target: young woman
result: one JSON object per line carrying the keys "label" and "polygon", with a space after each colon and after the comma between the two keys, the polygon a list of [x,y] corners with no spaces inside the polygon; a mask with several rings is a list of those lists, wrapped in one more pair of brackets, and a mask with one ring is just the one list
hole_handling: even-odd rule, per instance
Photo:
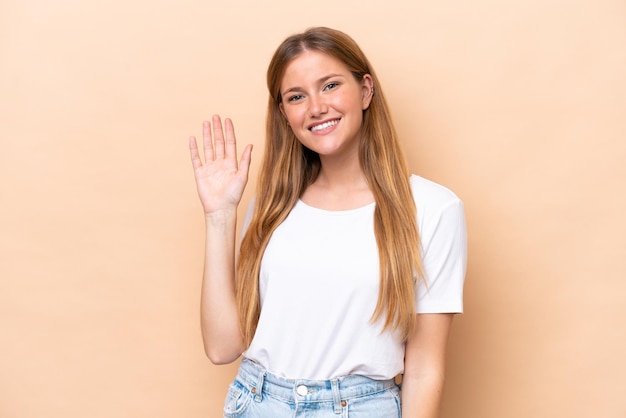
{"label": "young woman", "polygon": [[[206,257],[202,290],[201,319],[205,351],[213,364],[231,363],[244,354],[238,375],[230,387],[224,410],[224,417],[349,417],[354,418],[437,417],[444,379],[445,349],[453,315],[462,311],[462,295],[466,258],[466,233],[462,202],[448,189],[408,172],[380,85],[372,67],[355,42],[344,33],[326,28],[313,28],[285,39],[274,54],[267,73],[269,96],[265,153],[254,201],[248,209],[238,260],[235,256],[236,213],[247,179],[252,147],[247,145],[238,161],[233,123],[215,116],[203,125],[204,162],[200,157],[195,138],[190,138],[190,150],[197,186],[206,217]],[[402,390],[393,379],[402,373]]]}

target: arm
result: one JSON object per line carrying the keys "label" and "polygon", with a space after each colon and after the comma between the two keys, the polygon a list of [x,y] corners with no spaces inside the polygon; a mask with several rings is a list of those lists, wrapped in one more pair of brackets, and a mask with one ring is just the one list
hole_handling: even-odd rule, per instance
{"label": "arm", "polygon": [[445,365],[445,355],[448,336],[454,314],[417,314],[417,319],[414,331],[406,344],[405,359],[405,369],[402,381],[402,418],[439,418],[439,407],[444,383]]}
{"label": "arm", "polygon": [[189,145],[192,163],[199,196],[204,210],[206,225],[206,238],[205,261],[201,295],[201,327],[205,352],[211,361],[216,364],[229,363],[237,359],[244,349],[239,324],[235,295],[235,244],[237,207],[246,186],[251,154],[251,144],[246,147],[239,162],[236,161],[237,151],[233,125],[229,119],[225,119],[225,136],[219,116],[213,116],[213,132],[211,136],[211,123],[203,122],[204,164],[200,157],[195,137],[190,138]]}

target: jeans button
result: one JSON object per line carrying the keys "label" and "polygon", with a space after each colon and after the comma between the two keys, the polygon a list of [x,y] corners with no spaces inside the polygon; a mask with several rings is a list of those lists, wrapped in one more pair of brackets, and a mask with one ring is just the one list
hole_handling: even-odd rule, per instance
{"label": "jeans button", "polygon": [[304,385],[299,385],[296,389],[297,394],[301,396],[305,396],[308,392],[308,388]]}

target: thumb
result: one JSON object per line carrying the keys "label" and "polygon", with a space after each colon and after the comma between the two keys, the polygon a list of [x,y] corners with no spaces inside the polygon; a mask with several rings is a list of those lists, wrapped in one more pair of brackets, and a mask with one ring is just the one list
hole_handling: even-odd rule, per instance
{"label": "thumb", "polygon": [[239,174],[243,174],[247,177],[249,170],[251,159],[251,155],[253,147],[253,145],[252,144],[248,144],[244,150],[241,157],[239,164],[238,170]]}

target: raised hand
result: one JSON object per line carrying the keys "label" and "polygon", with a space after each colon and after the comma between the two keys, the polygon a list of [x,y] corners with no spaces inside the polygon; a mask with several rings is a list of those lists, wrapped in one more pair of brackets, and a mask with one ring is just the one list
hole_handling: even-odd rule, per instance
{"label": "raised hand", "polygon": [[252,145],[247,145],[242,154],[241,159],[237,162],[237,148],[234,127],[230,119],[225,119],[223,128],[219,115],[213,115],[212,124],[207,121],[203,122],[203,141],[204,163],[200,157],[197,142],[195,136],[189,137],[189,148],[198,192],[205,214],[211,214],[226,210],[235,210],[241,198],[247,182],[252,149]]}

